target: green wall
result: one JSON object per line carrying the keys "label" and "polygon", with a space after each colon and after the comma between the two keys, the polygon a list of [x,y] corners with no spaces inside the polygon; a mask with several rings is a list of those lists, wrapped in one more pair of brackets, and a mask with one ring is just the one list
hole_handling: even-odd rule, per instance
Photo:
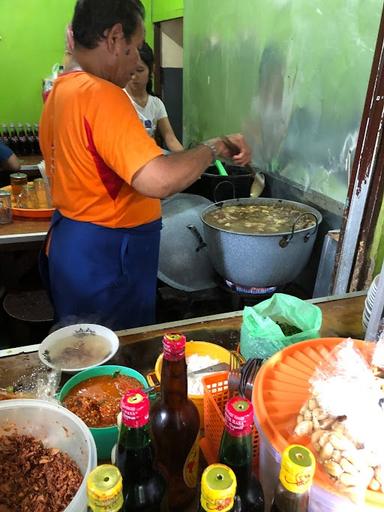
{"label": "green wall", "polygon": [[48,75],[54,63],[61,62],[63,56],[65,36],[65,27],[71,18],[75,0],[1,0],[0,43],[0,60],[1,64],[0,85],[0,122],[36,122],[39,118],[42,105],[41,94],[41,87],[42,79]]}
{"label": "green wall", "polygon": [[184,0],[152,0],[152,12],[153,22],[158,22],[176,18],[183,16],[184,8]]}
{"label": "green wall", "polygon": [[[65,38],[65,27],[72,17],[75,0],[1,0],[0,37],[0,61],[1,65],[0,82],[0,123],[37,122],[42,108],[41,87],[42,79],[48,76],[54,64],[62,62]],[[149,44],[153,45],[153,33],[151,11],[151,0],[142,0],[147,12],[146,21],[146,33]],[[169,2],[164,1],[164,6]]]}
{"label": "green wall", "polygon": [[297,0],[243,0],[236,2],[229,0],[184,0],[184,144],[201,140],[223,133],[244,132],[253,148],[253,162],[261,169],[296,184],[304,191],[312,190],[343,203],[347,193],[347,165],[356,143],[383,3],[382,0],[323,0],[319,1]]}

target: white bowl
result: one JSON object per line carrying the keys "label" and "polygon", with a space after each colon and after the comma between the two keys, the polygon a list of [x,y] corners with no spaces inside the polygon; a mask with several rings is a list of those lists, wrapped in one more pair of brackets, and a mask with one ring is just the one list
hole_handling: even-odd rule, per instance
{"label": "white bowl", "polygon": [[30,435],[42,441],[46,447],[59,449],[70,456],[76,462],[84,477],[83,481],[76,494],[69,505],[65,508],[64,512],[87,512],[86,479],[91,470],[97,466],[97,455],[95,443],[90,431],[83,421],[67,409],[55,403],[32,399],[19,399],[0,402],[0,435],[9,435],[15,433],[25,435]]}
{"label": "white bowl", "polygon": [[[109,329],[103,326],[95,324],[77,324],[64,327],[55,331],[46,337],[39,346],[38,354],[41,361],[49,367],[63,372],[72,373],[76,373],[86,369],[92,368],[100,365],[111,359],[115,354],[119,347],[119,340],[116,334]],[[95,361],[89,365],[70,368],[62,368],[52,362],[50,355],[50,351],[65,338],[76,335],[75,336],[83,340],[87,343],[92,343],[92,339],[96,336],[103,336],[109,345],[109,349],[106,356]]]}

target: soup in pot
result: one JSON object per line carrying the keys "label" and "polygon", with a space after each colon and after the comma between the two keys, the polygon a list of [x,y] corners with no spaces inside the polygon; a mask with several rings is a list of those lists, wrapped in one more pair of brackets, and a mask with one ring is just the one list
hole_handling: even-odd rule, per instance
{"label": "soup in pot", "polygon": [[288,204],[275,203],[273,204],[248,204],[230,205],[215,209],[208,212],[204,215],[204,221],[211,226],[223,230],[232,232],[270,234],[290,232],[297,218],[304,213],[308,213],[308,215],[303,215],[295,225],[295,231],[310,228],[315,226],[315,221],[313,215]]}

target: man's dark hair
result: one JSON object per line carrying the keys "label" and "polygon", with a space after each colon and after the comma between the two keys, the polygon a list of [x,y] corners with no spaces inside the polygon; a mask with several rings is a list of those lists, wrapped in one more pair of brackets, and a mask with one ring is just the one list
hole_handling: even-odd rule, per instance
{"label": "man's dark hair", "polygon": [[140,57],[149,70],[149,78],[146,87],[147,94],[154,95],[153,90],[153,85],[152,78],[154,63],[154,56],[153,51],[149,45],[145,41],[142,46],[139,50]]}
{"label": "man's dark hair", "polygon": [[104,32],[108,29],[112,28],[116,23],[121,23],[125,37],[129,40],[137,28],[140,19],[144,19],[145,10],[140,0],[78,0],[76,4],[72,23],[72,27],[75,43],[89,49],[94,49],[104,37]]}

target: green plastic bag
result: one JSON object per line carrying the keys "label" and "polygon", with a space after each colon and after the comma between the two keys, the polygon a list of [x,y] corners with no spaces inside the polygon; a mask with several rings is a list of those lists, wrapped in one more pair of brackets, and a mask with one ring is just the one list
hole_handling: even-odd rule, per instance
{"label": "green plastic bag", "polygon": [[[275,293],[271,298],[252,307],[245,307],[243,313],[243,319],[240,338],[240,352],[247,359],[256,357],[263,359],[268,358],[278,351],[296,342],[319,337],[319,333],[322,322],[322,313],[320,308],[310,303],[290,295],[279,293]],[[291,326],[297,328],[300,332],[290,335],[285,335],[280,325],[285,331],[292,330]]]}

